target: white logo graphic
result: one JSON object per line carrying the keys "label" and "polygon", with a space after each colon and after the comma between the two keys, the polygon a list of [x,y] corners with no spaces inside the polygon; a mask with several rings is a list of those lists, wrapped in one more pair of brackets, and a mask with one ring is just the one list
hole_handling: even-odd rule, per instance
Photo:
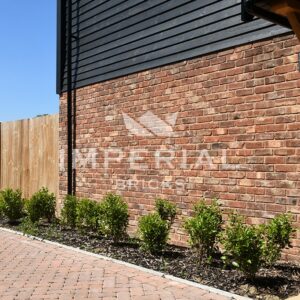
{"label": "white logo graphic", "polygon": [[133,135],[144,137],[150,137],[154,136],[163,137],[170,137],[175,135],[173,128],[176,123],[178,113],[168,114],[164,120],[163,120],[154,114],[150,111],[149,111],[138,118],[138,122],[136,121],[127,114],[123,112],[123,117],[125,125],[128,131]]}

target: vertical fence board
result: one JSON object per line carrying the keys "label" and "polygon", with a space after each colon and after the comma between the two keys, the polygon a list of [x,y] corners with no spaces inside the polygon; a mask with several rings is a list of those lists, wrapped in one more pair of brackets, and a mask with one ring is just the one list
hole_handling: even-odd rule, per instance
{"label": "vertical fence board", "polygon": [[58,168],[59,164],[58,157],[58,115],[52,115],[25,120],[1,123],[0,130],[0,188],[21,188],[24,197],[29,197],[43,186],[48,187],[50,191],[58,195]]}

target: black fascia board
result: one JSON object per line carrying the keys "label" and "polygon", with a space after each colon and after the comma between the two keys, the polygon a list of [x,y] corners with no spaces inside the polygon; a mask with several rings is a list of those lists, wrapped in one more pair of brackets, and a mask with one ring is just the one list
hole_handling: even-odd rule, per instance
{"label": "black fascia board", "polygon": [[270,10],[266,9],[266,3],[270,2],[269,1],[263,0],[242,0],[241,4],[242,20],[243,21],[248,22],[252,20],[254,16],[257,17],[264,19],[271,22],[287,28],[291,29],[291,26],[287,18],[284,17],[280,15],[274,13]]}

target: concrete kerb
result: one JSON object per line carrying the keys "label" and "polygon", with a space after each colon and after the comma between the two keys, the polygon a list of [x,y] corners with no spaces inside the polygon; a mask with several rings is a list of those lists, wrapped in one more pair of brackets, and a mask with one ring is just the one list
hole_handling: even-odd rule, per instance
{"label": "concrete kerb", "polygon": [[165,278],[173,281],[191,286],[213,293],[232,299],[239,300],[250,300],[251,298],[241,296],[228,292],[215,288],[187,280],[170,275],[164,273],[139,266],[126,262],[112,258],[99,254],[92,253],[81,249],[69,246],[59,243],[37,237],[31,235],[25,234],[19,231],[12,230],[7,228],[0,227],[0,230],[18,235],[24,236],[33,240],[35,240],[59,247],[65,249],[86,255],[94,257],[100,259],[113,262],[117,264],[122,265],[138,270],[157,276]]}

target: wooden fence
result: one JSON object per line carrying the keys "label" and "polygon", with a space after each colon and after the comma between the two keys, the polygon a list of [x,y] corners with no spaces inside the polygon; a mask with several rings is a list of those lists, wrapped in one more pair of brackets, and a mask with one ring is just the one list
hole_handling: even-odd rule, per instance
{"label": "wooden fence", "polygon": [[58,115],[51,115],[36,118],[10,122],[0,123],[0,189],[9,187],[14,189],[18,188],[22,190],[24,197],[29,197],[35,192],[43,186],[48,187],[50,191],[58,195],[59,170],[58,136],[59,132],[59,126]]}

